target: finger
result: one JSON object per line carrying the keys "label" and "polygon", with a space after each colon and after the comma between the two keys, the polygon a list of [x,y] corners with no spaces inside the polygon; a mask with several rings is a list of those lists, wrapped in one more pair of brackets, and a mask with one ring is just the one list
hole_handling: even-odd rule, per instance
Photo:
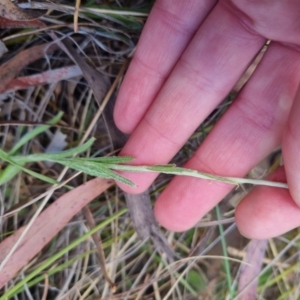
{"label": "finger", "polygon": [[[291,197],[288,190],[268,187],[256,187],[246,196],[237,207],[235,217],[239,231],[246,237],[252,239],[265,239],[277,236],[282,234],[299,226],[300,226],[300,208],[295,203]],[[286,176],[283,168],[280,168],[268,177],[269,180],[281,182],[286,182]]]}
{"label": "finger", "polygon": [[287,179],[288,184],[291,195],[298,205],[300,205],[300,154],[300,128],[299,124],[300,116],[300,90],[298,90],[287,124],[286,129],[283,135],[283,139],[282,148]]}
{"label": "finger", "polygon": [[[239,17],[223,6],[218,4],[204,22],[187,48],[153,104],[123,149],[120,155],[128,155],[136,157],[135,164],[160,164],[167,163],[177,152],[202,121],[230,91],[264,43],[264,39],[248,31],[241,23]],[[139,193],[147,189],[156,176],[155,174],[148,175],[129,173],[125,175],[139,186],[135,189],[120,185],[125,191],[133,193]]]}
{"label": "finger", "polygon": [[[281,135],[287,119],[292,102],[296,93],[299,80],[300,68],[300,54],[296,51],[274,43],[270,47],[249,81],[233,104],[208,136],[196,153],[187,164],[187,167],[218,175],[237,177],[243,177],[280,143]],[[169,229],[176,231],[183,231],[193,226],[197,221],[220,201],[233,187],[226,184],[195,179],[176,177],[163,192],[157,201],[155,207],[156,217],[161,224]]]}
{"label": "finger", "polygon": [[268,1],[254,0],[250,1],[246,0],[231,0],[234,5],[248,16],[250,20],[254,20],[255,24],[255,28],[257,32],[271,40],[274,40],[279,42],[299,45],[299,35],[300,25],[299,21],[300,16],[299,5],[299,0],[281,1],[272,2]]}
{"label": "finger", "polygon": [[119,92],[114,114],[115,121],[119,129],[127,133],[131,133],[143,116],[177,61],[188,43],[206,16],[215,4],[217,0],[210,0],[200,1],[196,0],[188,1],[179,1],[162,0],[156,1],[144,29],[131,63]]}

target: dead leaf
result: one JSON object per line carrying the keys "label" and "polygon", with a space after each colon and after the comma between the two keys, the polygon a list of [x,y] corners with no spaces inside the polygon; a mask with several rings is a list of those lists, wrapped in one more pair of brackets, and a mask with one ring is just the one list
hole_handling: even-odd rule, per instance
{"label": "dead leaf", "polygon": [[14,4],[9,0],[1,0],[0,3],[0,16],[6,19],[17,21],[24,21],[36,19],[40,17],[46,13],[46,11],[26,9],[22,9],[17,6]]}
{"label": "dead leaf", "polygon": [[[13,279],[16,274],[34,258],[51,240],[71,219],[75,215],[86,205],[112,185],[114,181],[100,178],[95,178],[65,194],[57,200],[41,213],[33,224],[20,244],[3,268],[0,273],[0,289],[10,280]],[[0,245],[0,261],[3,261],[26,227],[22,227],[13,234],[4,240]]]}
{"label": "dead leaf", "polygon": [[242,264],[240,270],[240,274],[238,288],[239,295],[238,299],[245,300],[253,300],[257,299],[257,295],[258,275],[260,273],[268,242],[267,240],[251,240],[248,245],[246,251],[246,256],[243,261],[248,264]]}
{"label": "dead leaf", "polygon": [[[82,72],[78,66],[69,66],[51,70],[47,71],[37,74],[21,77],[16,78],[11,80],[4,91],[1,92],[6,94],[10,92],[22,89],[26,89],[30,87],[39,85],[55,83],[82,75]],[[5,95],[1,95],[0,100],[3,99]],[[1,82],[0,84],[0,90],[1,88]],[[0,72],[1,77],[1,71]],[[1,66],[0,69],[1,70]]]}
{"label": "dead leaf", "polygon": [[7,19],[3,17],[0,17],[0,28],[41,28],[45,26],[46,25],[42,22],[38,20],[18,21]]}
{"label": "dead leaf", "polygon": [[0,66],[0,94],[4,92],[7,86],[11,81],[12,79],[16,77],[25,66],[42,57],[47,53],[52,52],[57,49],[58,46],[55,44],[46,43],[41,45],[35,46],[20,52],[14,57]]}
{"label": "dead leaf", "polygon": [[108,78],[99,72],[95,69],[89,66],[73,47],[70,41],[66,39],[61,42],[57,37],[53,31],[51,34],[50,34],[54,41],[57,41],[57,43],[65,53],[69,55],[69,56],[77,66],[81,69],[82,73],[88,84],[92,90],[96,101],[100,107],[100,105],[104,96],[108,90],[109,82]]}

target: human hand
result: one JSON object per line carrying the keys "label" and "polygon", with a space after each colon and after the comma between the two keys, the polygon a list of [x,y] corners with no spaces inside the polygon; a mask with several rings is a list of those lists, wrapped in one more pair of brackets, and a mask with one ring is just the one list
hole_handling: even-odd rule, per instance
{"label": "human hand", "polygon": [[[185,167],[223,176],[243,177],[278,145],[282,144],[287,181],[290,191],[263,187],[254,189],[238,206],[236,212],[237,225],[244,235],[253,238],[266,238],[278,235],[300,225],[300,209],[295,203],[300,204],[300,127],[298,123],[300,112],[300,95],[297,91],[300,77],[300,2],[296,0],[285,1],[277,0],[219,0],[195,0],[183,1],[159,0],[155,4],[146,24],[134,56],[119,93],[114,114],[116,124],[123,131],[132,135],[120,154],[134,156],[136,165],[166,164],[173,157],[199,125],[230,91],[268,39],[272,42],[258,67],[237,98]],[[155,214],[161,224],[171,230],[182,231],[191,227],[233,188],[227,184],[184,177],[175,177],[160,196],[155,205]],[[128,192],[139,193],[147,189],[157,174],[126,173],[126,177],[135,182],[138,188],[119,185]],[[284,170],[280,169],[270,177],[274,180],[285,180]]]}

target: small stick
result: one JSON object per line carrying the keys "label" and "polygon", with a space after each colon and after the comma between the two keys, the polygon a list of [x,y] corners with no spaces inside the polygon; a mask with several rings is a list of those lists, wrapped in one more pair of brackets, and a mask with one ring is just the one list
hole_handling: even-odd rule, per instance
{"label": "small stick", "polygon": [[[93,233],[92,236],[94,242],[97,249],[97,255],[99,262],[101,268],[106,281],[107,281],[109,285],[112,292],[113,293],[115,293],[117,288],[115,284],[113,283],[108,274],[106,269],[105,258],[105,254],[104,254],[102,242],[100,237],[97,233]],[[95,223],[93,216],[88,206],[83,207],[83,213],[90,229],[94,228],[96,224]]]}
{"label": "small stick", "polygon": [[[176,254],[169,244],[163,233],[160,230],[156,221],[152,207],[149,192],[148,190],[143,193],[139,194],[129,194],[124,192],[125,199],[127,204],[134,227],[137,233],[139,238],[142,240],[150,238],[157,248],[162,251],[166,253],[168,257],[172,260],[176,255]],[[116,126],[113,120],[113,111],[116,99],[116,95],[113,95],[106,107],[104,113],[104,117],[114,150],[122,148],[125,144],[128,138],[128,136],[120,131]]]}
{"label": "small stick", "polygon": [[80,5],[81,4],[81,0],[76,0],[74,14],[74,32],[77,33],[78,31],[78,20]]}

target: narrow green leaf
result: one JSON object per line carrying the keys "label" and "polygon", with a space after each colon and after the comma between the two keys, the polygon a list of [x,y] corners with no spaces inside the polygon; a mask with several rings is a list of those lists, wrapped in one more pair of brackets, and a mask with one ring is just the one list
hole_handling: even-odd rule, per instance
{"label": "narrow green leaf", "polygon": [[[223,262],[226,274],[227,284],[228,285],[229,299],[233,299],[234,297],[234,287],[232,283],[232,278],[229,260],[228,259],[229,256],[228,255],[226,238],[224,233],[224,229],[222,224],[220,224],[218,225],[221,238],[221,242],[224,258]],[[215,208],[216,213],[218,221],[219,220],[221,220],[221,214],[220,209],[218,204]]]}
{"label": "narrow green leaf", "polygon": [[87,142],[80,146],[70,149],[57,153],[49,153],[33,154],[25,156],[17,156],[11,157],[15,162],[22,163],[30,162],[45,161],[55,161],[81,153],[87,150],[91,147],[95,140],[95,138],[90,138]]}
{"label": "narrow green leaf", "polygon": [[25,144],[34,138],[34,137],[50,128],[51,127],[50,125],[55,125],[58,121],[59,122],[63,115],[63,112],[59,112],[59,113],[47,123],[51,124],[49,125],[42,125],[38,126],[30,131],[22,137],[10,151],[8,154],[10,155],[10,156],[14,154]]}
{"label": "narrow green leaf", "polygon": [[70,158],[68,159],[60,160],[56,160],[56,162],[73,169],[79,171],[83,172],[91,176],[106,178],[113,179],[131,186],[135,186],[133,182],[120,175],[106,167],[106,166],[107,165],[88,161],[86,159],[80,158]]}
{"label": "narrow green leaf", "polygon": [[126,156],[120,156],[122,157],[114,156],[107,156],[103,157],[99,157],[93,158],[94,157],[85,158],[85,160],[98,163],[107,164],[117,164],[130,162],[134,160],[134,157]]}
{"label": "narrow green leaf", "polygon": [[11,296],[23,286],[37,275],[41,274],[41,272],[52,264],[66,253],[67,253],[75,247],[84,241],[92,235],[109,224],[117,218],[123,215],[127,210],[128,209],[123,209],[110,217],[89,231],[72,242],[66,247],[58,252],[54,255],[48,258],[48,260],[46,261],[41,265],[29,274],[23,279],[14,285],[0,297],[0,300],[11,299]]}
{"label": "narrow green leaf", "polygon": [[9,165],[1,172],[0,177],[0,186],[1,186],[6,183],[12,179],[21,171],[20,168],[14,165]]}
{"label": "narrow green leaf", "polygon": [[44,181],[52,184],[56,184],[57,182],[57,181],[52,179],[48,177],[30,170],[25,168],[18,164],[14,161],[1,149],[0,150],[0,159],[7,162],[25,172],[31,175],[32,176]]}
{"label": "narrow green leaf", "polygon": [[169,174],[183,176],[189,176],[202,179],[215,181],[219,181],[234,185],[244,184],[248,183],[248,184],[268,186],[288,189],[288,183],[276,182],[265,180],[246,178],[228,177],[224,177],[210,174],[202,172],[195,170],[178,167],[171,164],[167,165],[141,166],[140,165],[136,166],[129,165],[115,164],[106,164],[106,167],[113,170],[133,172],[160,172],[165,174]]}

